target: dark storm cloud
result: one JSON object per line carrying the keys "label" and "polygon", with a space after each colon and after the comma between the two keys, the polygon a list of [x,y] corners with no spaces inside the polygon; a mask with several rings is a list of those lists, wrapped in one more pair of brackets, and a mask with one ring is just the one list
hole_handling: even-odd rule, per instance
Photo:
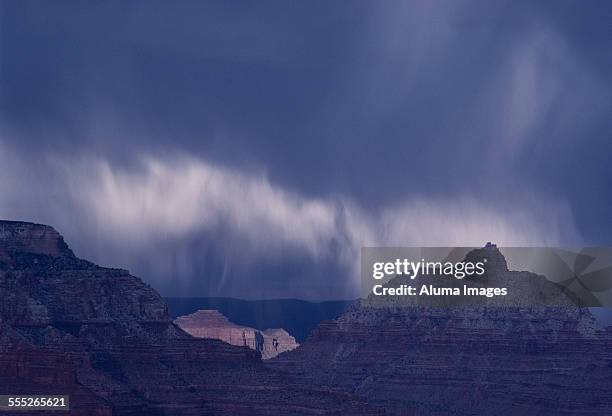
{"label": "dark storm cloud", "polygon": [[612,35],[609,28],[612,8],[604,3],[586,10],[577,2],[522,3],[512,2],[177,2],[19,2],[2,2],[0,30],[1,216],[49,222],[64,231],[80,252],[102,262],[129,267],[165,291],[245,296],[256,287],[261,296],[331,297],[351,295],[357,249],[364,244],[479,244],[493,239],[501,243],[610,243],[612,193],[608,189],[612,174],[607,158],[610,153]]}

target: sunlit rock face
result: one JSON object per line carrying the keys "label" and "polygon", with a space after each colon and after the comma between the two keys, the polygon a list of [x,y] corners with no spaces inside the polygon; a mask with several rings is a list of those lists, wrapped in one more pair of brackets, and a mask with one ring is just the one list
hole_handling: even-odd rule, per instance
{"label": "sunlit rock face", "polygon": [[71,415],[161,415],[185,416],[206,415],[337,414],[373,415],[382,413],[380,408],[369,406],[364,399],[328,388],[306,384],[290,375],[285,376],[264,367],[258,351],[215,340],[193,338],[170,321],[165,303],[156,291],[124,270],[104,268],[76,257],[57,232],[50,227],[35,224],[0,221],[0,358],[0,394],[71,394]]}
{"label": "sunlit rock face", "polygon": [[[469,308],[444,308],[428,306],[396,306],[374,305],[367,299],[353,306],[336,320],[322,323],[299,348],[267,361],[267,365],[277,370],[302,376],[305,382],[339,388],[349,393],[363,395],[371,403],[383,405],[389,415],[410,415],[597,415],[612,414],[612,331],[598,328],[589,310],[575,307],[535,308],[501,307]],[[513,278],[494,246],[470,254],[470,258],[485,254],[494,260],[504,278]]]}
{"label": "sunlit rock face", "polygon": [[237,325],[231,322],[217,310],[199,310],[192,314],[179,317],[174,322],[182,329],[195,337],[217,339],[236,346],[245,346],[260,352],[263,359],[270,359],[284,352],[292,350],[299,346],[294,337],[282,329],[269,329],[262,331],[249,327]]}

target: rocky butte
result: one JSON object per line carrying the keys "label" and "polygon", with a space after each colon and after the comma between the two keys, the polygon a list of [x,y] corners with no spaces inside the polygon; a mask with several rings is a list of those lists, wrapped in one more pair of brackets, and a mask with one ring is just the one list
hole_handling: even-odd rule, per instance
{"label": "rocky butte", "polygon": [[294,337],[282,329],[269,329],[262,331],[253,328],[237,325],[231,322],[217,310],[199,310],[194,313],[189,315],[179,317],[173,322],[188,333],[195,337],[204,338],[217,339],[230,344],[240,346],[245,346],[260,352],[263,359],[270,359],[284,352],[292,350],[299,346]]}
{"label": "rocky butte", "polygon": [[125,270],[104,268],[76,257],[56,231],[48,226],[19,222],[0,221],[0,380],[0,394],[70,394],[70,415],[232,415],[339,414],[366,415],[381,414],[381,409],[367,404],[365,400],[343,391],[311,384],[291,374],[280,373],[263,366],[259,352],[245,347],[237,347],[217,340],[193,338],[170,321],[166,305],[158,293]]}
{"label": "rocky butte", "polygon": [[[490,283],[503,284],[529,297],[538,292],[556,301],[559,307],[523,307],[500,304],[482,307],[443,307],[437,299],[421,301],[369,298],[357,303],[336,320],[322,323],[299,348],[267,361],[267,366],[287,373],[299,375],[304,382],[331,387],[368,398],[368,403],[382,405],[390,415],[518,415],[612,415],[612,332],[598,328],[589,310],[572,306],[571,300],[562,300],[563,293],[540,276],[508,270],[504,257],[493,244],[468,253],[468,260],[479,261],[486,258],[489,264],[486,280]],[[395,287],[407,283],[399,277],[389,282]]]}

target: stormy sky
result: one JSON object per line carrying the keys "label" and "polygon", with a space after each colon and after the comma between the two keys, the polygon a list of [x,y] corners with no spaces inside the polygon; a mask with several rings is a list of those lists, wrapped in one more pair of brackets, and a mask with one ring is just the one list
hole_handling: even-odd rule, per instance
{"label": "stormy sky", "polygon": [[609,2],[551,1],[326,1],[264,1],[157,2],[153,1],[56,2],[0,1],[0,218],[48,223],[60,231],[78,255],[105,265],[127,268],[165,295],[319,299],[350,298],[357,295],[359,248],[366,245],[481,245],[490,240],[502,245],[611,245],[612,237],[612,6]]}

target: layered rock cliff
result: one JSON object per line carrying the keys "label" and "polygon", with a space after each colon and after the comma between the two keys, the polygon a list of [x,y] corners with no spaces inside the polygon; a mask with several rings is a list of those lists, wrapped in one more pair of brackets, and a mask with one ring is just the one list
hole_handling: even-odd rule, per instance
{"label": "layered rock cliff", "polygon": [[76,257],[52,227],[27,223],[0,221],[0,377],[0,394],[71,394],[71,415],[193,415],[216,414],[248,415],[273,414],[379,414],[381,410],[367,405],[364,400],[346,393],[303,383],[294,377],[280,374],[263,367],[259,352],[219,341],[193,338],[171,322],[164,302],[154,290],[124,270],[104,268]]}
{"label": "layered rock cliff", "polygon": [[[267,362],[273,369],[301,376],[305,382],[334,387],[366,397],[370,403],[383,405],[389,415],[612,415],[612,332],[598,329],[589,311],[575,307],[531,308],[504,306],[473,308],[461,307],[447,308],[417,305],[395,305],[374,299],[367,299],[352,307],[337,320],[322,323],[300,347]],[[507,270],[505,261],[497,249],[491,246],[469,254],[471,260],[487,256],[496,267],[490,267],[490,279],[523,279],[524,275]],[[558,294],[554,289],[546,288],[553,297]],[[545,283],[536,280],[538,288]]]}
{"label": "layered rock cliff", "polygon": [[292,350],[299,346],[294,337],[282,329],[269,329],[262,331],[249,327],[237,325],[231,322],[217,310],[199,310],[192,314],[179,317],[173,322],[188,333],[195,337],[202,338],[217,339],[230,344],[240,346],[245,346],[260,352],[263,359],[270,359],[284,352]]}

